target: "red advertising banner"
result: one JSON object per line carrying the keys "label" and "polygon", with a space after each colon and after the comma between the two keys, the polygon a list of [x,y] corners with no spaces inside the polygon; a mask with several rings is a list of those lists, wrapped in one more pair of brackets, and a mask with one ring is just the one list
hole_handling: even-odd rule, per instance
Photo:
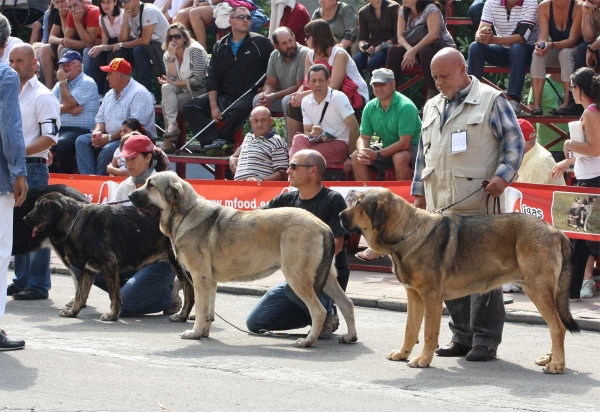
{"label": "red advertising banner", "polygon": [[[600,189],[566,186],[539,185],[520,183],[513,183],[505,192],[503,210],[529,214],[545,220],[561,230],[570,238],[600,241]],[[277,195],[294,189],[289,187],[287,182],[246,182],[215,180],[191,180],[187,180],[201,196],[218,204],[242,210],[250,210],[258,208],[267,203]],[[103,203],[113,200],[118,184],[124,179],[115,177],[51,174],[50,183],[68,185],[84,193],[92,203]],[[325,182],[325,185],[341,193],[350,205],[360,192],[376,187],[385,187],[409,201],[414,200],[410,194],[410,182]]]}

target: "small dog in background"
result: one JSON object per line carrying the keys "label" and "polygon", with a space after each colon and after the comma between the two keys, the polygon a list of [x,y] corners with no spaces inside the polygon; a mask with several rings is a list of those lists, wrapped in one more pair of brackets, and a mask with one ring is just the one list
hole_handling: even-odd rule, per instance
{"label": "small dog in background", "polygon": [[593,208],[593,204],[595,201],[595,196],[590,196],[586,198],[576,198],[574,203],[572,204],[568,214],[568,226],[587,232],[587,227],[589,219],[591,216]]}

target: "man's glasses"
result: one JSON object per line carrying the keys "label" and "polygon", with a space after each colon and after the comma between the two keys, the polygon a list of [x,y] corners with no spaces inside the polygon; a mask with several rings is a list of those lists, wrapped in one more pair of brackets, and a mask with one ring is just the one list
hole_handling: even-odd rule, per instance
{"label": "man's glasses", "polygon": [[300,167],[312,167],[316,165],[306,164],[290,163],[288,166],[288,168],[290,168],[293,170],[295,170]]}
{"label": "man's glasses", "polygon": [[172,39],[178,40],[182,38],[182,35],[180,34],[171,34],[173,35],[169,35],[168,38],[170,40],[174,40]]}
{"label": "man's glasses", "polygon": [[232,18],[239,20],[237,21],[245,21],[243,20],[251,21],[251,15],[239,15]]}

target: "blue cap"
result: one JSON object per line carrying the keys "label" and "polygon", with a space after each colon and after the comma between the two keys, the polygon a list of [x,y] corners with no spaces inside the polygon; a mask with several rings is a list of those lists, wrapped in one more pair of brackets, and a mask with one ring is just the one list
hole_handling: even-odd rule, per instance
{"label": "blue cap", "polygon": [[68,63],[74,60],[76,60],[80,62],[82,62],[82,57],[80,53],[76,51],[70,50],[63,54],[63,56],[58,62],[58,64]]}

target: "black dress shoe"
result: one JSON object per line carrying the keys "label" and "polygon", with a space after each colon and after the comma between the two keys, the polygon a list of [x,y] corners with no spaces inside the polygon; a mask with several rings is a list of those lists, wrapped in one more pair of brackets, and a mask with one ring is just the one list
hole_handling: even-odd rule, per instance
{"label": "black dress shoe", "polygon": [[434,352],[439,356],[446,357],[458,357],[465,356],[471,349],[471,347],[455,342],[452,342],[447,345],[438,349]]}
{"label": "black dress shoe", "polygon": [[14,350],[23,349],[25,345],[25,341],[23,340],[9,339],[6,335],[5,330],[0,330],[0,351],[7,351]]}
{"label": "black dress shoe", "polygon": [[38,300],[47,299],[47,296],[45,296],[33,290],[30,290],[26,289],[22,291],[13,295],[13,299],[20,300]]}
{"label": "black dress shoe", "polygon": [[466,356],[466,360],[469,361],[481,362],[485,362],[491,359],[496,358],[496,349],[491,349],[486,346],[480,345],[475,345],[469,352]]}
{"label": "black dress shoe", "polygon": [[7,296],[11,296],[22,291],[23,289],[19,287],[13,283],[14,284],[10,284],[7,288]]}

